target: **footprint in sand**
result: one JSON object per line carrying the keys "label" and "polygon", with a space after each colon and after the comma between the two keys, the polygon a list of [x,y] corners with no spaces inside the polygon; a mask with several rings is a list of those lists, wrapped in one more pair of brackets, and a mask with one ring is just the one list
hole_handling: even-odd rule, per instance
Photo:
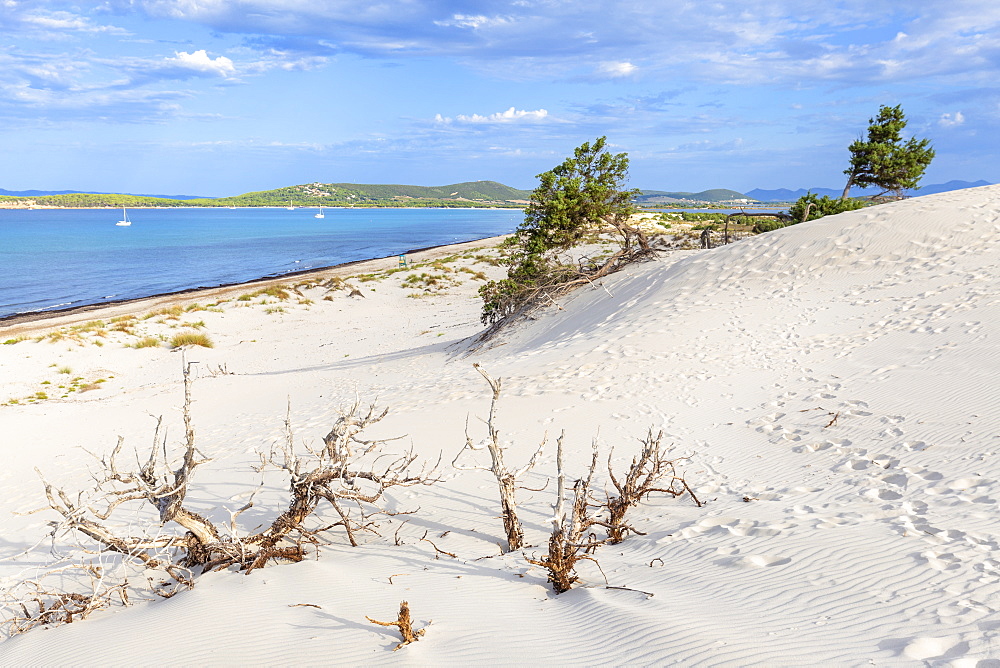
{"label": "footprint in sand", "polygon": [[928,550],[915,555],[918,561],[923,561],[931,568],[939,571],[954,570],[960,568],[960,563],[958,557],[952,553],[935,550]]}
{"label": "footprint in sand", "polygon": [[904,488],[906,488],[908,482],[908,478],[905,474],[899,473],[882,476],[881,481],[888,484]]}
{"label": "footprint in sand", "polygon": [[901,499],[902,495],[895,491],[887,489],[869,489],[862,493],[862,496],[873,500],[888,501],[892,501]]}
{"label": "footprint in sand", "polygon": [[793,448],[793,452],[816,452],[828,449],[833,446],[828,440],[823,442],[814,442]]}
{"label": "footprint in sand", "polygon": [[764,568],[784,565],[791,562],[791,558],[772,555],[753,554],[730,558],[719,559],[715,563],[721,566],[740,568]]}
{"label": "footprint in sand", "polygon": [[921,661],[932,659],[957,658],[965,654],[968,650],[968,643],[961,641],[960,637],[952,635],[940,637],[919,637],[911,639],[903,649],[902,655],[910,659]]}
{"label": "footprint in sand", "polygon": [[901,444],[906,450],[911,451],[922,451],[930,447],[928,444],[922,441],[908,441]]}
{"label": "footprint in sand", "polygon": [[888,469],[897,466],[901,461],[884,454],[878,454],[870,457],[870,459],[875,466],[884,469]]}

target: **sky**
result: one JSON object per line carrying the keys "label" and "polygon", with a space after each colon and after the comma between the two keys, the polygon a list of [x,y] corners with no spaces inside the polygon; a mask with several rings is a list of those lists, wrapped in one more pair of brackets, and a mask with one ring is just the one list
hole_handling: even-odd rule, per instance
{"label": "sky", "polygon": [[103,0],[0,0],[0,188],[223,196],[313,182],[394,183],[429,186],[488,179],[527,189],[583,142],[605,135],[612,150],[630,154],[631,187],[664,190],[842,187],[849,144],[863,134],[880,105],[901,104],[909,122],[905,134],[930,139],[937,153],[923,183],[960,180],[1000,182],[1000,4],[995,0],[641,0]]}

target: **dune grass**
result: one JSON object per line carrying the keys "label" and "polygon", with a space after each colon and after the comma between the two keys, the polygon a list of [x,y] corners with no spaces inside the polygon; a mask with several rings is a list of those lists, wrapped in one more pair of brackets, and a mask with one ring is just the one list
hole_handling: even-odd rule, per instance
{"label": "dune grass", "polygon": [[214,347],[213,343],[207,335],[195,332],[182,332],[173,336],[168,343],[170,348],[176,348],[188,345],[195,345],[210,348]]}
{"label": "dune grass", "polygon": [[155,317],[162,316],[166,319],[179,319],[180,315],[184,312],[183,308],[179,305],[172,305],[174,306],[165,307],[151,312],[143,316],[143,320]]}
{"label": "dune grass", "polygon": [[244,293],[237,298],[237,301],[249,301],[256,297],[263,296],[268,296],[280,300],[287,300],[291,296],[289,290],[293,290],[286,285],[274,285],[260,289],[250,293]]}

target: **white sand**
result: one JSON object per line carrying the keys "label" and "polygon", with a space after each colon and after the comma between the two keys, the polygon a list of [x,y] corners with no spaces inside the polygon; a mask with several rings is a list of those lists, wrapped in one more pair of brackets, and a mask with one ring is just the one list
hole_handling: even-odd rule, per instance
{"label": "white sand", "polygon": [[[647,534],[595,553],[604,574],[584,562],[580,586],[558,597],[520,553],[500,554],[503,529],[489,473],[445,468],[442,484],[394,493],[394,508],[420,510],[401,528],[397,517],[361,547],[351,548],[339,536],[312,561],[243,573],[211,573],[174,598],[99,612],[84,622],[31,632],[0,643],[1,664],[449,664],[958,665],[1000,658],[1000,374],[1000,185],[919,198],[806,223],[715,250],[671,255],[612,276],[601,289],[583,289],[488,347],[468,352],[469,338],[480,330],[474,280],[435,295],[409,300],[400,274],[361,285],[365,299],[306,291],[313,304],[222,305],[222,312],[191,312],[182,321],[202,320],[216,347],[187,349],[187,359],[198,362],[193,411],[200,448],[216,460],[198,469],[190,498],[197,510],[222,523],[260,480],[249,465],[280,436],[287,402],[298,439],[318,443],[342,406],[358,395],[392,407],[377,435],[403,434],[424,457],[449,462],[464,442],[465,416],[486,416],[490,397],[472,362],[505,379],[499,419],[512,465],[524,463],[543,435],[566,429],[570,471],[581,474],[594,436],[622,470],[648,428],[663,429],[679,454],[692,454],[684,473],[706,507],[685,499],[655,498],[634,511],[633,523]],[[130,448],[149,445],[155,415],[164,415],[176,443],[180,434],[180,354],[163,348],[127,349],[112,334],[104,346],[26,341],[0,347],[0,402],[48,390],[65,378],[106,379],[97,390],[0,408],[2,551],[0,575],[10,583],[36,574],[48,558],[46,546],[18,555],[46,532],[47,514],[12,515],[43,504],[34,465],[70,490],[85,487],[90,452],[108,452],[122,435]],[[530,555],[545,550],[553,485],[544,491],[519,492]],[[364,618],[393,619],[401,599],[408,599],[418,627],[433,621],[421,641],[392,653],[399,635]],[[554,447],[524,484],[538,489],[554,472]],[[241,518],[247,525],[270,521],[279,508],[257,506]],[[280,498],[281,480],[273,477],[265,495]],[[451,559],[419,539],[424,531]]]}

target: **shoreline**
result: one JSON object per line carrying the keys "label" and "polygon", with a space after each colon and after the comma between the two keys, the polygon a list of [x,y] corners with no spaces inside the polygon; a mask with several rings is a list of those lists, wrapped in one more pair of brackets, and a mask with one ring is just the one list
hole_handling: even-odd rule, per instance
{"label": "shoreline", "polygon": [[[361,206],[315,204],[293,205],[293,209],[306,208],[347,209],[352,210],[375,209],[441,209],[445,210],[458,209],[523,209],[525,204],[498,205],[434,206]],[[12,206],[0,201],[0,210],[22,211],[37,210],[115,210],[120,209],[121,205],[107,206],[72,206],[50,205]],[[216,206],[190,205],[167,206],[163,205],[148,206],[124,205],[128,208],[144,210],[149,209],[204,209],[208,210],[217,209],[288,209],[288,207],[279,205],[247,206],[238,206],[220,205]]]}
{"label": "shoreline", "polygon": [[[399,253],[387,256],[351,261],[334,265],[298,270],[275,276],[264,276],[245,281],[208,286],[201,286],[163,293],[49,310],[15,314],[0,317],[0,331],[5,335],[44,329],[56,328],[95,318],[91,317],[95,311],[108,311],[107,317],[115,317],[158,307],[164,302],[190,303],[209,297],[222,297],[228,293],[241,290],[246,286],[256,287],[282,283],[299,277],[317,275],[341,276],[358,273],[372,273],[398,267]],[[425,261],[470,248],[496,246],[510,235],[501,235],[464,242],[416,248],[402,253],[410,263]]]}

